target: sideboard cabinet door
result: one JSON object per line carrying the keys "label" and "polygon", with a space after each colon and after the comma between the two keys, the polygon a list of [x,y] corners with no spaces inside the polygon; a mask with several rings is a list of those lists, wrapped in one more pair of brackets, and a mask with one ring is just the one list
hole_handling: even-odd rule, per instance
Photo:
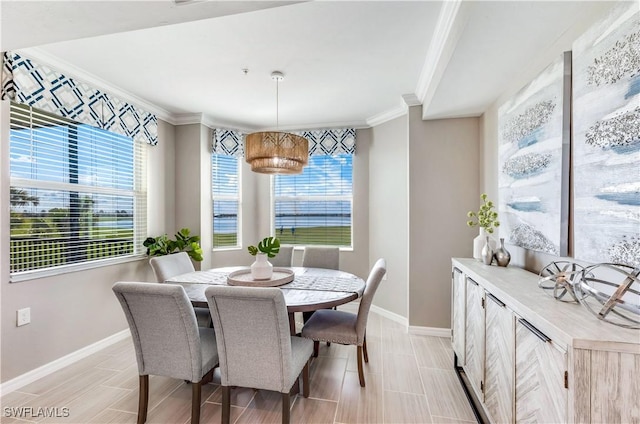
{"label": "sideboard cabinet door", "polygon": [[466,276],[459,270],[455,267],[452,274],[452,347],[458,359],[458,365],[464,366],[465,362],[465,321],[466,299]]}
{"label": "sideboard cabinet door", "polygon": [[514,321],[515,317],[512,311],[506,307],[504,303],[491,294],[486,293],[486,318],[485,377],[484,392],[485,398],[485,405],[492,422],[501,423],[513,423],[513,391],[515,334]]}
{"label": "sideboard cabinet door", "polygon": [[485,334],[484,333],[485,324],[484,307],[484,289],[477,284],[473,279],[467,278],[466,291],[467,296],[466,303],[465,338],[465,361],[464,370],[480,401],[484,401],[483,393],[484,389],[483,383],[484,373]]}
{"label": "sideboard cabinet door", "polygon": [[515,373],[515,403],[516,423],[562,423],[567,422],[567,391],[565,387],[565,375],[567,368],[567,357],[566,352],[558,346],[549,338],[524,319],[518,318],[516,324]]}

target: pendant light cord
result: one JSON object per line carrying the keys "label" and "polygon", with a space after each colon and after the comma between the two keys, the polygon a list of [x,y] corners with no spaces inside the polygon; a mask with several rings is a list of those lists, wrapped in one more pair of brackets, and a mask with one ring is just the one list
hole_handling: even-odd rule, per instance
{"label": "pendant light cord", "polygon": [[276,131],[278,130],[279,124],[279,81],[280,80],[276,79]]}

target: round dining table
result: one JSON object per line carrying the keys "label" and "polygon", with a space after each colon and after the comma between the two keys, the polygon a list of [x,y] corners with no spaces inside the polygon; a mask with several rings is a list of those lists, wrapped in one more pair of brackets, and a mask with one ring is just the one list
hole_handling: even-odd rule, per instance
{"label": "round dining table", "polygon": [[[331,308],[353,301],[361,297],[365,286],[364,280],[356,275],[343,271],[321,268],[291,267],[286,269],[293,271],[293,281],[278,286],[283,292],[288,313],[291,333],[295,334],[295,327],[294,312],[306,312]],[[204,289],[209,285],[228,285],[229,274],[235,271],[247,270],[247,267],[223,267],[200,271],[194,271],[169,278],[164,282],[183,286],[194,307],[208,307]]]}

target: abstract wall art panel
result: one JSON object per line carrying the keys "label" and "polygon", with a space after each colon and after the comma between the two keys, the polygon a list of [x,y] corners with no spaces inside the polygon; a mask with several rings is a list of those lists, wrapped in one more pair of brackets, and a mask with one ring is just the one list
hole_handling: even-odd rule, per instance
{"label": "abstract wall art panel", "polygon": [[578,259],[596,263],[611,262],[640,267],[640,14],[638,2],[619,2],[605,18],[595,24],[573,44],[573,122],[574,134],[573,155],[574,217],[574,256]]}
{"label": "abstract wall art panel", "polygon": [[532,81],[501,106],[498,113],[499,127],[499,200],[500,234],[507,242],[528,249],[558,255],[566,255],[568,247],[568,207],[570,119],[571,52],[566,52],[544,70]]}

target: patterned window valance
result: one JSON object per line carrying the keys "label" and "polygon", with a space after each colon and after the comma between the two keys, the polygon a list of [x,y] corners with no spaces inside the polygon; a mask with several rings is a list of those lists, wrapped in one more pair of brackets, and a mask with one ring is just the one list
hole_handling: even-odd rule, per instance
{"label": "patterned window valance", "polygon": [[[304,137],[309,140],[309,153],[311,156],[316,155],[328,155],[332,156],[342,154],[355,154],[356,130],[352,128],[347,129],[338,129],[316,130],[298,131],[293,133]],[[239,157],[243,157],[243,146],[244,134],[240,131],[224,129],[213,129],[213,146],[212,151],[217,154],[224,154]]]}
{"label": "patterned window valance", "polygon": [[213,129],[213,145],[212,150],[214,154],[222,154],[237,157],[243,157],[243,144],[244,134],[240,131],[224,129]]}
{"label": "patterned window valance", "polygon": [[294,133],[309,139],[309,153],[311,156],[316,155],[326,155],[333,156],[343,154],[354,154],[356,142],[356,130],[352,128],[346,129],[335,129],[317,130],[299,131]]}
{"label": "patterned window valance", "polygon": [[32,60],[13,52],[3,52],[1,100],[7,99],[31,106],[86,124],[147,142],[152,145],[157,145],[157,116],[93,87],[83,82],[72,79],[46,66],[36,63]]}

